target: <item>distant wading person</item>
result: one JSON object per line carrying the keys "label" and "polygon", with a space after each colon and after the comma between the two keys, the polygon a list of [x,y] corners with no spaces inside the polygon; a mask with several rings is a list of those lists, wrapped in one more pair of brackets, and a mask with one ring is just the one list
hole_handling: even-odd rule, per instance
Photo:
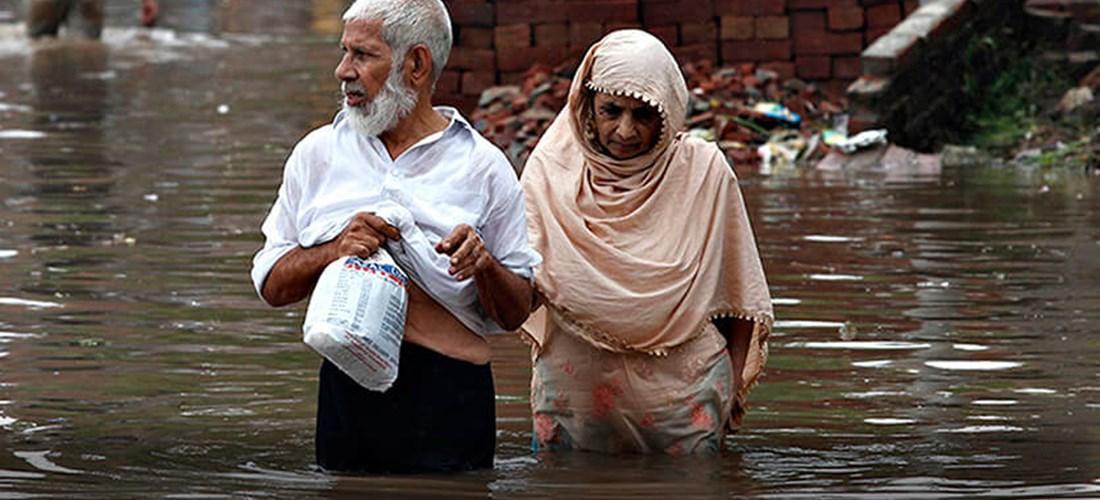
{"label": "distant wading person", "polygon": [[[79,15],[79,31],[86,38],[97,39],[101,36],[104,20],[104,0],[27,0],[27,19],[26,23],[28,35],[33,38],[58,35],[61,26],[67,24],[75,16]],[[156,0],[140,0],[140,21],[143,26],[151,27],[156,23],[159,12],[159,6]]]}
{"label": "distant wading person", "polygon": [[739,427],[747,394],[763,368],[773,316],[767,284],[736,177],[717,145],[683,134],[689,91],[672,55],[659,40],[642,31],[626,30],[609,34],[588,50],[573,81],[567,104],[532,153],[523,174],[530,242],[544,258],[534,280],[547,310],[543,321],[534,315],[524,330],[533,345],[532,404],[536,445],[544,449],[579,449],[612,453],[626,452],[679,454],[720,451],[727,426]]}
{"label": "distant wading person", "polygon": [[[495,410],[489,346],[481,334],[517,329],[527,318],[533,298],[530,277],[540,258],[527,243],[522,190],[506,157],[473,129],[456,109],[431,106],[432,89],[447,60],[452,42],[449,14],[440,0],[358,0],[344,13],[343,56],[334,73],[344,89],[343,109],[331,123],[312,132],[299,142],[287,161],[277,199],[262,226],[266,241],[253,260],[252,278],[259,294],[269,305],[280,306],[300,301],[310,294],[326,264],[345,255],[368,257],[384,244],[393,251],[403,238],[398,229],[372,213],[370,207],[389,202],[406,208],[437,253],[444,255],[441,272],[467,284],[469,304],[439,303],[411,278],[398,379],[385,393],[366,390],[326,360],[320,370],[315,456],[319,465],[330,471],[385,472],[449,471],[491,467],[495,448]],[[324,241],[322,233],[351,219],[335,239]]]}

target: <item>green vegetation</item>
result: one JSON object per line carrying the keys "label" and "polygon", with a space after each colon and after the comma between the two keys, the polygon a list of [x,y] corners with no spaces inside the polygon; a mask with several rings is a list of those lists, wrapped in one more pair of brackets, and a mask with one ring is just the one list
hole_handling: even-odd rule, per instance
{"label": "green vegetation", "polygon": [[[965,53],[967,69],[964,82],[964,98],[973,104],[965,118],[963,126],[964,142],[998,156],[1010,157],[1039,167],[1068,166],[1085,166],[1090,160],[1090,128],[1086,120],[1058,116],[1055,110],[1058,102],[1065,92],[1076,85],[1073,67],[1045,56],[1050,47],[1014,42],[1003,42],[987,36],[972,41]],[[991,74],[992,78],[982,78],[978,75]]]}

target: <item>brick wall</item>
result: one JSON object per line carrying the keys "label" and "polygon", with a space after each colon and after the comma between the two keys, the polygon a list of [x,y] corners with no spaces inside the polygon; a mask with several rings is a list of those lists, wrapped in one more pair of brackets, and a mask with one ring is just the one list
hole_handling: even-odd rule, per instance
{"label": "brick wall", "polygon": [[489,86],[519,82],[525,70],[535,63],[556,64],[578,61],[589,45],[611,31],[623,28],[644,28],[664,41],[681,63],[707,59],[723,64],[753,62],[787,76],[817,82],[829,92],[841,96],[848,84],[860,76],[860,51],[918,7],[918,0],[446,0],[455,26],[455,47],[437,90],[437,101],[472,110],[481,91]]}

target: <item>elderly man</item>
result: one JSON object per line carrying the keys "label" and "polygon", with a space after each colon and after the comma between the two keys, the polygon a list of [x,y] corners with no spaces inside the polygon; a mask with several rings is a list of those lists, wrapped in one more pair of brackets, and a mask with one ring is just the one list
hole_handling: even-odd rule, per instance
{"label": "elderly man", "polygon": [[[283,306],[307,297],[326,264],[344,255],[368,256],[384,245],[397,257],[402,232],[372,211],[379,201],[399,205],[412,213],[417,231],[427,235],[428,251],[444,269],[438,275],[468,284],[473,306],[438,302],[413,275],[410,287],[406,326],[397,381],[387,392],[367,391],[326,360],[321,367],[316,440],[317,462],[326,470],[380,472],[446,471],[490,467],[495,447],[495,409],[486,333],[517,329],[527,318],[533,295],[530,277],[541,257],[527,245],[522,191],[505,156],[476,132],[455,108],[431,106],[431,94],[453,44],[448,13],[440,0],[357,0],[344,14],[343,56],[334,73],[343,86],[343,109],[330,124],[311,132],[297,145],[287,161],[279,194],[262,227],[267,242],[254,258],[252,278],[259,294],[270,305]],[[325,232],[339,235],[325,241]]]}

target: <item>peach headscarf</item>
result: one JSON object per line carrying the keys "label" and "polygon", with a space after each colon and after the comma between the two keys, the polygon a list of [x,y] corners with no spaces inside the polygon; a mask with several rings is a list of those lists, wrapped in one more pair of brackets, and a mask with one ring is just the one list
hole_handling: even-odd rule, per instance
{"label": "peach headscarf", "polygon": [[[548,307],[550,318],[599,348],[622,352],[639,352],[661,355],[700,334],[707,323],[718,317],[738,317],[755,323],[740,396],[752,385],[765,363],[773,315],[768,287],[737,180],[723,154],[714,144],[682,134],[688,103],[688,90],[674,58],[659,40],[640,30],[621,30],[608,35],[589,49],[572,83],[568,103],[539,142],[526,165],[521,182],[526,196],[528,230],[531,243],[545,258],[534,280]],[[664,123],[656,147],[639,157],[621,161],[606,155],[595,145],[589,117],[593,92],[631,96],[656,107]],[[542,327],[525,330],[537,347],[546,340]]]}

